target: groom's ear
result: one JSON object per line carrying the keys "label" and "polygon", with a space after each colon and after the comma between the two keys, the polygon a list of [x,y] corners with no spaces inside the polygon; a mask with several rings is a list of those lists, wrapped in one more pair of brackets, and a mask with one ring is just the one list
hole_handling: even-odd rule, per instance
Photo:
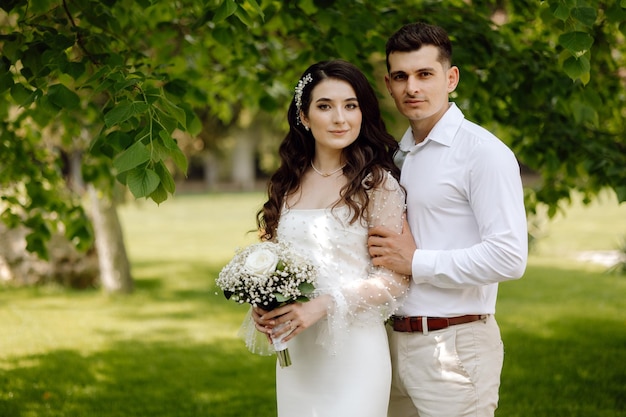
{"label": "groom's ear", "polygon": [[456,88],[458,84],[460,79],[460,75],[459,68],[456,66],[452,66],[452,67],[448,69],[447,73],[448,81],[447,91],[448,93],[452,93]]}

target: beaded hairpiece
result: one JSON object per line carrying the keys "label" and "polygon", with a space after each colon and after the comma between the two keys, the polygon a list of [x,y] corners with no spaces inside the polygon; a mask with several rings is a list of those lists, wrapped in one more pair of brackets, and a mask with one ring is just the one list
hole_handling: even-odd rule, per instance
{"label": "beaded hairpiece", "polygon": [[296,116],[297,120],[297,124],[302,124],[300,119],[300,115],[302,104],[302,97],[303,91],[305,87],[308,83],[312,81],[312,77],[310,73],[307,73],[303,78],[299,80],[297,85],[295,88],[295,103],[297,112]]}

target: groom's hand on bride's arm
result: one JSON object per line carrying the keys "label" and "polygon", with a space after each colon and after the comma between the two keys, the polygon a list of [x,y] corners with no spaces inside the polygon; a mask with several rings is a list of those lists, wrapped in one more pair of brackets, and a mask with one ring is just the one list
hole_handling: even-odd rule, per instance
{"label": "groom's hand on bride's arm", "polygon": [[403,229],[401,235],[395,231],[382,226],[376,226],[369,229],[368,245],[369,253],[375,266],[381,266],[400,274],[409,276],[412,275],[412,261],[414,253],[417,248],[406,219],[403,222]]}

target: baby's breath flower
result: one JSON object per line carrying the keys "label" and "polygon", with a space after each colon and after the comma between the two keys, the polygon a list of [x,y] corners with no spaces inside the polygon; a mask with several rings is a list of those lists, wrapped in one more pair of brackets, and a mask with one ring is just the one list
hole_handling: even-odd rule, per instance
{"label": "baby's breath flower", "polygon": [[[223,291],[227,299],[232,299],[240,303],[248,303],[268,309],[274,308],[281,304],[297,300],[306,301],[313,293],[317,270],[308,260],[286,245],[270,242],[264,242],[251,245],[237,252],[233,258],[219,273],[216,283]],[[259,251],[270,251],[278,260],[273,269],[255,269],[253,273],[249,268],[245,268],[246,262],[251,254],[258,255]]]}

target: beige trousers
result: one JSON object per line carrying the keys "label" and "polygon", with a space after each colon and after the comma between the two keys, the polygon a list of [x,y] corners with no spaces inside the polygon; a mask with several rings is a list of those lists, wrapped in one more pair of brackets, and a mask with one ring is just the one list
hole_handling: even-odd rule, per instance
{"label": "beige trousers", "polygon": [[503,346],[498,325],[493,315],[484,320],[452,326],[446,329],[428,332],[428,334],[395,332],[388,326],[392,363],[392,385],[388,417],[493,417],[498,404],[498,393],[503,360]]}

